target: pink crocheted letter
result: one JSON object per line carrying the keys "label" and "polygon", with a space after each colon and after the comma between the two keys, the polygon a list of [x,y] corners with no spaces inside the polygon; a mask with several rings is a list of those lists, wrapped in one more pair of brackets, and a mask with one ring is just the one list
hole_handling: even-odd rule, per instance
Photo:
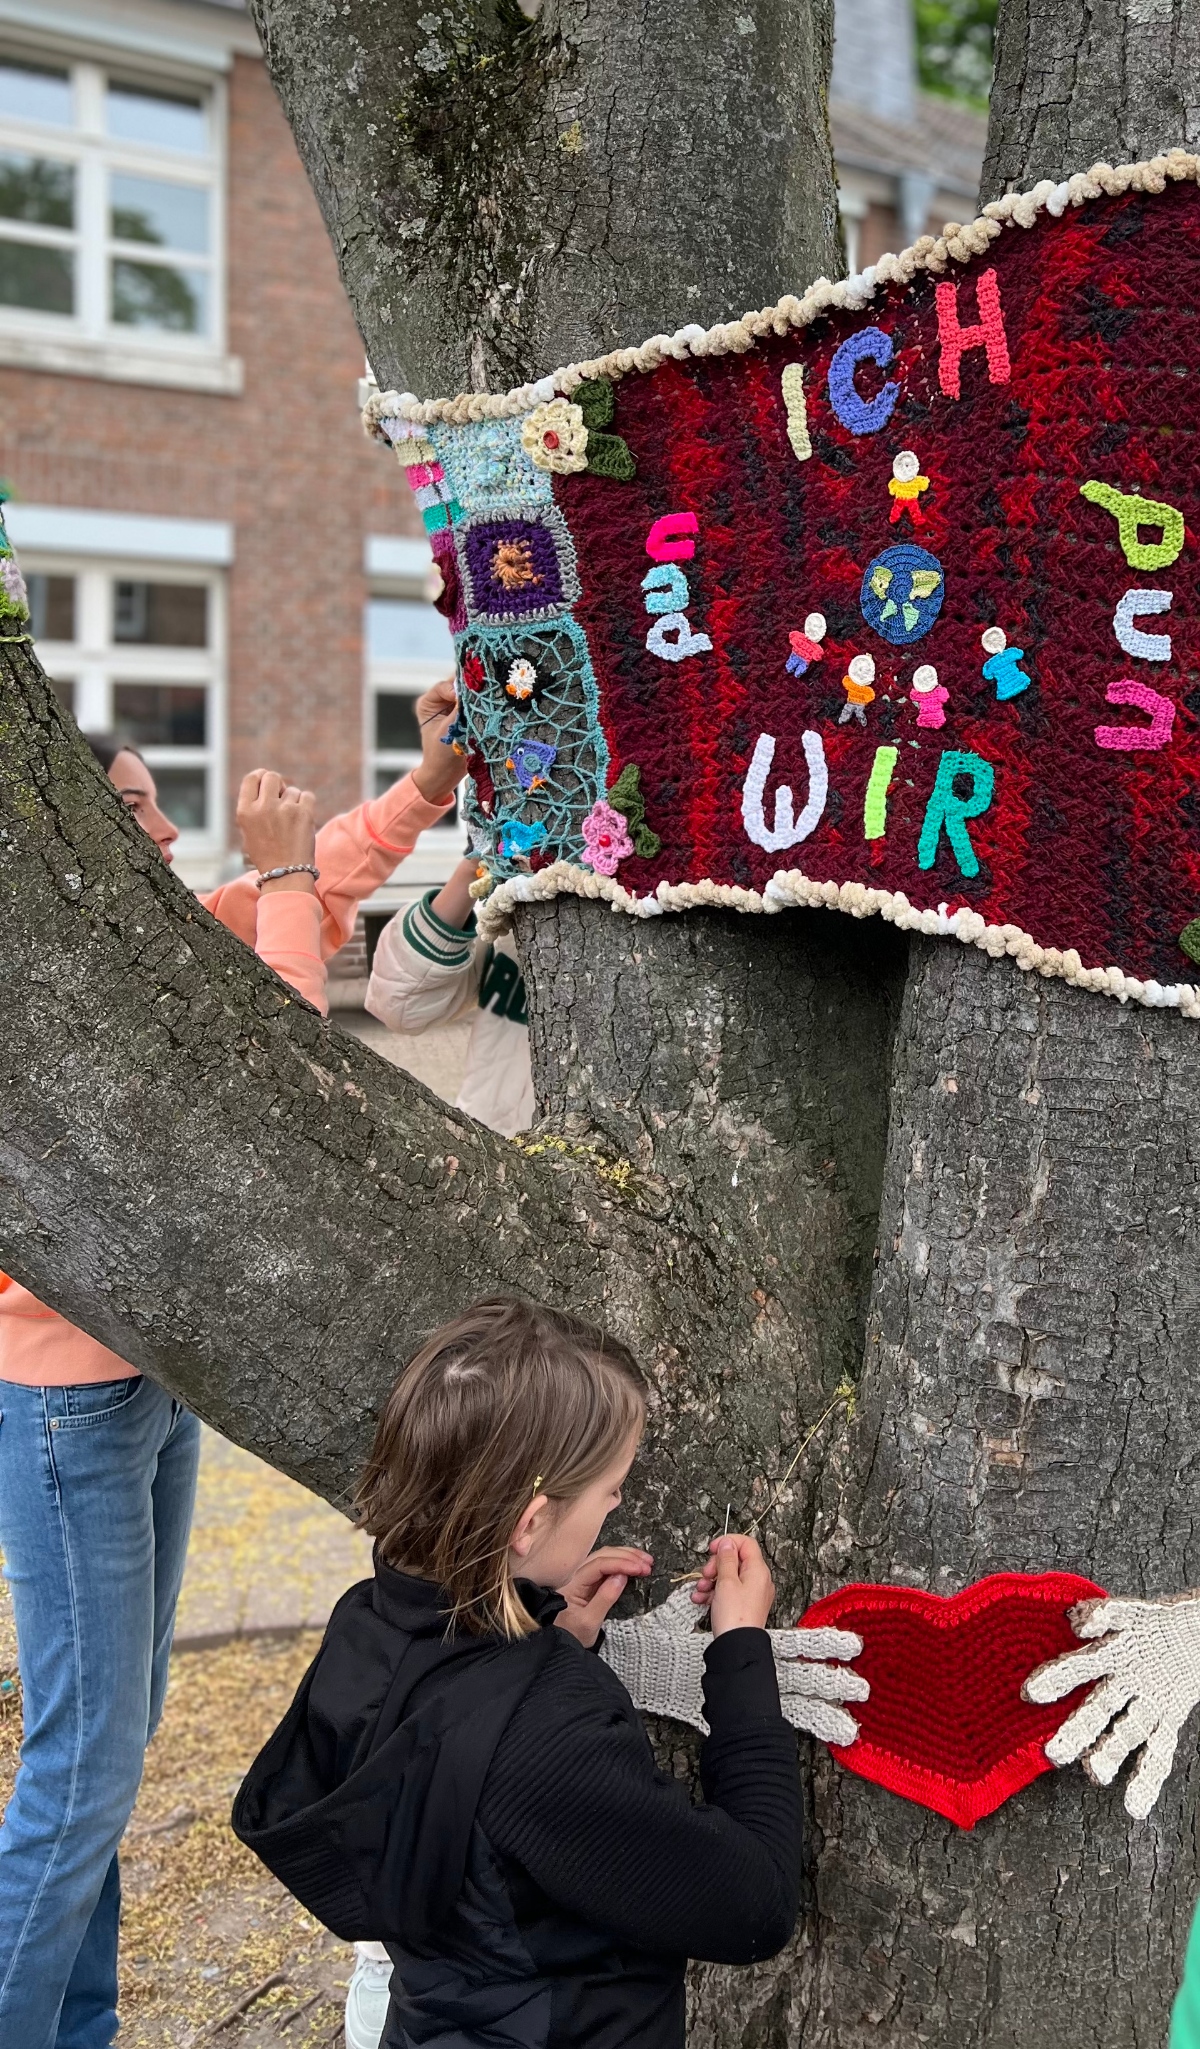
{"label": "pink crocheted letter", "polygon": [[957,286],[950,282],[938,283],[936,294],[940,348],[939,376],[942,392],[955,399],[960,398],[960,365],[963,352],[982,345],[986,349],[989,378],[992,383],[1005,383],[1010,379],[1010,363],[996,271],[989,268],[978,276],[976,287],[979,322],[965,326],[960,324],[957,309]]}
{"label": "pink crocheted letter", "polygon": [[1139,680],[1123,679],[1109,684],[1106,691],[1107,703],[1132,705],[1148,715],[1151,721],[1149,727],[1127,726],[1097,726],[1094,731],[1095,742],[1102,748],[1121,750],[1157,750],[1166,746],[1172,735],[1175,707],[1172,701]]}
{"label": "pink crocheted letter", "polygon": [[653,523],[646,540],[646,552],[654,561],[661,562],[691,559],[695,552],[695,540],[681,536],[693,536],[700,530],[695,512],[666,513]]}

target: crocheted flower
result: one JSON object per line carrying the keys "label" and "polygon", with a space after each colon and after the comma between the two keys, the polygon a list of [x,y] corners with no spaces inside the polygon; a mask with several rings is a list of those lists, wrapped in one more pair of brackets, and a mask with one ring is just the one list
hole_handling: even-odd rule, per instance
{"label": "crocheted flower", "polygon": [[582,829],[586,850],[579,859],[599,875],[614,876],[620,861],[633,854],[634,850],[625,819],[606,801],[599,799],[583,822]]}
{"label": "crocheted flower", "polygon": [[22,617],[28,614],[28,595],[23,575],[15,559],[10,555],[0,560],[0,580],[7,603],[3,608],[10,613],[17,611]]}
{"label": "crocheted flower", "polygon": [[540,583],[542,579],[533,562],[531,546],[527,541],[516,539],[502,539],[496,543],[490,566],[493,577],[505,591],[512,593]]}
{"label": "crocheted flower", "polygon": [[560,397],[534,408],[522,423],[521,442],[537,468],[565,474],[583,471],[587,466],[588,432],[581,407]]}

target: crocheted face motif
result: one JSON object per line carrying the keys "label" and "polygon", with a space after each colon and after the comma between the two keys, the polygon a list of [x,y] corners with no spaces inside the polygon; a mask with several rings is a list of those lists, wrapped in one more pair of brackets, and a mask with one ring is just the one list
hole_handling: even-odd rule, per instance
{"label": "crocheted face motif", "polygon": [[[1002,201],[947,240],[710,334],[691,328],[498,399],[375,404],[374,422],[404,463],[431,534],[452,536],[462,581],[461,696],[472,754],[496,793],[482,858],[497,883],[518,872],[504,816],[546,825],[522,881],[601,894],[635,912],[719,902],[753,911],[815,903],[974,943],[1095,991],[1200,1015],[1200,840],[1191,817],[1200,771],[1200,492],[1200,338],[1178,312],[1200,285],[1200,161],[1183,154]],[[613,804],[608,760],[638,770],[636,822]],[[556,750],[547,774],[521,783],[521,737]],[[527,637],[535,626],[554,629],[549,668]],[[602,805],[627,816],[628,833],[611,828]],[[487,671],[473,688],[468,653]]]}

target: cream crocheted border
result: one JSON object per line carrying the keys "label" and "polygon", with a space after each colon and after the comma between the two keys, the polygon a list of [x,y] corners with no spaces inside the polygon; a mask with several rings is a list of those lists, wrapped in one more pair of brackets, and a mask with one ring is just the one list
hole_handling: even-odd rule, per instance
{"label": "cream crocheted border", "polygon": [[551,899],[562,892],[608,902],[611,909],[645,919],[703,906],[770,915],[793,907],[826,908],[860,918],[877,915],[901,929],[932,936],[951,937],[985,951],[993,959],[1009,956],[1020,969],[1073,984],[1078,988],[1151,1007],[1174,1008],[1187,1017],[1200,1018],[1200,987],[1187,984],[1166,985],[1126,975],[1119,967],[1086,968],[1076,950],[1044,947],[1015,924],[991,925],[969,908],[920,910],[902,893],[871,888],[862,884],[812,880],[799,870],[778,871],[761,892],[707,881],[679,884],[661,882],[651,896],[636,897],[615,881],[561,860],[538,872],[511,877],[476,906],[478,930],[489,939],[508,929],[517,904]]}
{"label": "cream crocheted border", "polygon": [[[821,277],[799,298],[787,295],[776,305],[705,330],[696,323],[591,361],[574,364],[504,394],[475,393],[423,401],[411,394],[375,393],[363,409],[364,426],[376,437],[383,419],[459,424],[517,416],[593,378],[619,379],[633,372],[649,372],[665,360],[746,352],[761,338],[802,328],[831,310],[863,311],[882,287],[909,284],[921,271],[939,275],[983,252],[1007,227],[1031,228],[1043,211],[1055,217],[1090,200],[1135,191],[1158,194],[1171,182],[1200,182],[1200,156],[1176,149],[1143,162],[1113,167],[1103,162],[1060,183],[1044,179],[1025,194],[1009,194],[989,203],[971,224],[948,223],[940,237],[921,236],[914,245],[837,284]],[[477,906],[479,930],[489,938],[506,929],[518,903],[547,900],[563,892],[608,902],[611,909],[644,918],[705,906],[768,914],[796,906],[833,909],[857,917],[878,915],[904,929],[975,945],[994,958],[1012,957],[1020,968],[1094,992],[1200,1019],[1200,986],[1142,981],[1116,967],[1086,968],[1076,950],[1043,947],[1019,927],[990,925],[976,911],[919,910],[901,893],[810,879],[800,870],[779,871],[761,892],[710,882],[659,885],[652,896],[638,898],[616,882],[564,861],[535,874],[513,876]]]}
{"label": "cream crocheted border", "polygon": [[921,271],[941,275],[951,263],[965,264],[1010,227],[1031,228],[1043,211],[1054,217],[1089,200],[1133,191],[1161,193],[1169,182],[1200,181],[1200,157],[1179,149],[1142,162],[1114,167],[1103,162],[1058,184],[1044,179],[1025,194],[1009,194],[989,203],[971,224],[948,223],[940,237],[925,236],[898,255],[884,255],[877,263],[837,284],[819,277],[800,298],[788,294],[775,305],[705,330],[696,323],[683,327],[674,336],[655,335],[636,348],[619,349],[601,358],[560,368],[547,376],[503,394],[474,393],[427,401],[396,392],[372,393],[363,410],[364,426],[380,439],[379,422],[398,417],[417,423],[444,422],[459,424],[520,415],[560,394],[569,395],[584,381],[599,378],[617,380],[635,371],[648,373],[664,361],[748,351],[760,338],[801,328],[834,309],[864,311],[878,289],[909,284]]}

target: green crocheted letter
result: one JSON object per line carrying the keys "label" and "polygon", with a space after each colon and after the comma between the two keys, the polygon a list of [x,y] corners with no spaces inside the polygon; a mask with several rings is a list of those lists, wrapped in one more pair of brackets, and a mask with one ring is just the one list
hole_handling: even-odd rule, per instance
{"label": "green crocheted letter", "polygon": [[[984,813],[991,804],[994,785],[993,765],[973,752],[949,750],[942,754],[934,787],[929,800],[918,845],[918,864],[924,870],[933,867],[943,829],[962,874],[970,878],[978,874],[980,865],[967,829],[966,820]],[[971,790],[966,796],[956,793],[955,782],[959,776],[971,779]]]}
{"label": "green crocheted letter", "polygon": [[[1166,568],[1176,560],[1184,545],[1185,527],[1183,515],[1168,502],[1151,500],[1136,494],[1125,494],[1102,482],[1090,479],[1080,487],[1080,492],[1089,502],[1099,505],[1117,519],[1119,540],[1129,567],[1150,571]],[[1162,539],[1152,544],[1139,541],[1139,529],[1143,525],[1161,530]]]}
{"label": "green crocheted letter", "polygon": [[864,799],[864,838],[870,840],[884,837],[886,830],[887,796],[899,752],[896,746],[883,745],[877,748]]}

